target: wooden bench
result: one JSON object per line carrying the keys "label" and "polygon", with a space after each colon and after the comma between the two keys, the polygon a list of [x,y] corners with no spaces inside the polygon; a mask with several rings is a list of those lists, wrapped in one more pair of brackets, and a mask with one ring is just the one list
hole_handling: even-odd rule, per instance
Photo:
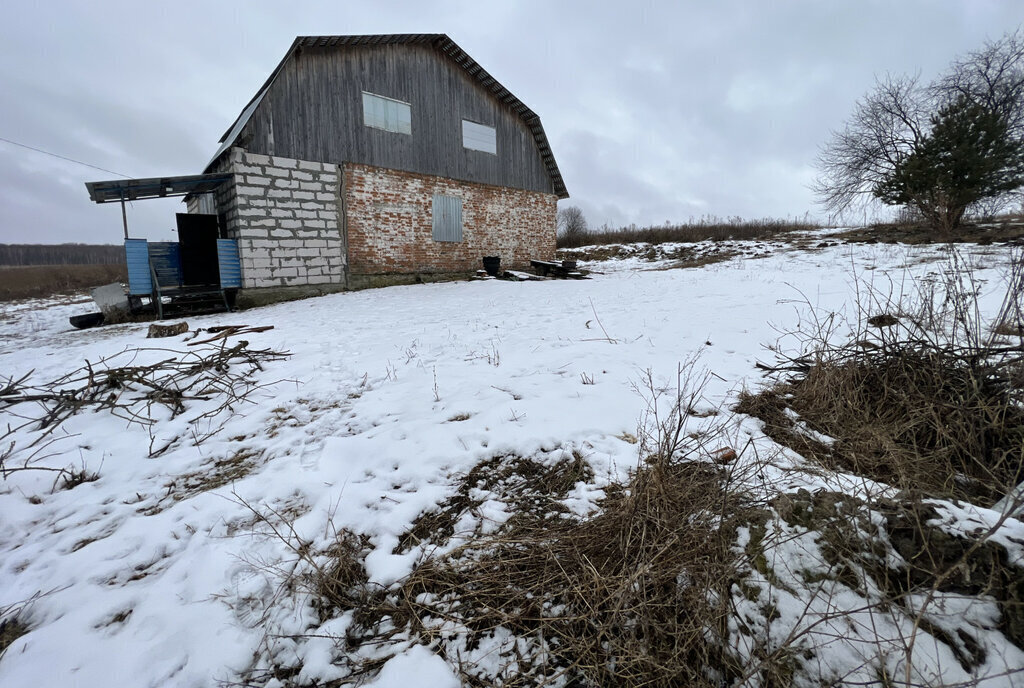
{"label": "wooden bench", "polygon": [[566,267],[563,263],[554,261],[549,261],[531,260],[530,262],[536,273],[541,276],[548,276],[549,274],[555,277],[566,278],[583,278],[582,274],[576,271],[575,266],[571,268]]}

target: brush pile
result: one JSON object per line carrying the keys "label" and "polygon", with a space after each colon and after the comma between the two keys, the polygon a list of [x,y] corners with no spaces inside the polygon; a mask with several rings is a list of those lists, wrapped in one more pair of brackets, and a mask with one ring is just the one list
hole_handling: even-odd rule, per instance
{"label": "brush pile", "polygon": [[994,323],[983,323],[976,298],[979,287],[954,252],[944,278],[921,284],[914,302],[870,299],[852,338],[836,341],[837,322],[829,321],[806,342],[805,351],[793,356],[780,355],[777,365],[760,367],[777,378],[777,384],[755,395],[746,393],[736,410],[763,419],[767,433],[780,443],[831,467],[902,489],[991,507],[1024,480],[1024,339],[1021,334],[1024,263],[1014,260],[1003,305]]}
{"label": "brush pile", "polygon": [[[36,462],[45,456],[45,447],[65,436],[59,431],[70,418],[87,411],[108,413],[128,423],[151,427],[184,414],[194,405],[201,406],[195,417],[188,420],[191,425],[230,413],[255,389],[261,386],[255,376],[265,363],[287,357],[287,353],[264,349],[250,349],[247,340],[233,344],[183,352],[150,348],[128,349],[94,363],[88,361],[80,368],[48,382],[33,382],[33,371],[16,378],[0,379],[0,411],[13,420],[0,433],[0,476],[23,470],[54,470],[60,473],[67,469],[38,466]],[[151,448],[150,457],[163,453],[171,444]]]}

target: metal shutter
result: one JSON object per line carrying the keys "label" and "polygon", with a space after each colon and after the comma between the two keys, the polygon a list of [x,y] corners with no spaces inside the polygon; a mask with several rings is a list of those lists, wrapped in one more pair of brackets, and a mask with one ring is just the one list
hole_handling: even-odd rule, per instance
{"label": "metal shutter", "polygon": [[220,284],[222,288],[241,288],[241,269],[237,241],[230,239],[218,239],[217,244]]}
{"label": "metal shutter", "polygon": [[147,239],[126,239],[124,243],[125,247],[127,269],[129,280],[129,293],[133,295],[148,295],[153,291],[149,262],[149,253]]}
{"label": "metal shutter", "polygon": [[433,217],[433,240],[440,242],[461,242],[463,237],[462,208],[462,198],[434,194],[433,199],[432,211]]}
{"label": "metal shutter", "polygon": [[165,288],[177,288],[182,286],[181,264],[180,257],[180,247],[178,242],[149,242],[149,261],[159,286]]}

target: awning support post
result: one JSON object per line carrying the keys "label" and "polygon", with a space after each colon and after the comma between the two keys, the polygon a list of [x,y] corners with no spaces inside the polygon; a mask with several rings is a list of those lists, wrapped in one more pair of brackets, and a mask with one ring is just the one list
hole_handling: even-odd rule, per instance
{"label": "awning support post", "polygon": [[126,213],[125,200],[123,192],[120,195],[120,201],[122,213],[123,226],[124,236],[125,240],[129,238],[127,219]]}

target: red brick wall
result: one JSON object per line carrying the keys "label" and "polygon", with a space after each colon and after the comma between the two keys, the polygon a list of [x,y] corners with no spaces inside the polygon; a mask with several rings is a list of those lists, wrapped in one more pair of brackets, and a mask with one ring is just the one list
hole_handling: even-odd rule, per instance
{"label": "red brick wall", "polygon": [[[482,268],[481,256],[500,255],[503,268],[528,266],[530,259],[553,259],[556,246],[556,195],[480,184],[345,162],[343,166],[343,189],[350,272],[356,274],[466,271]],[[463,240],[459,242],[435,242],[432,237],[432,198],[435,193],[463,198]]]}

